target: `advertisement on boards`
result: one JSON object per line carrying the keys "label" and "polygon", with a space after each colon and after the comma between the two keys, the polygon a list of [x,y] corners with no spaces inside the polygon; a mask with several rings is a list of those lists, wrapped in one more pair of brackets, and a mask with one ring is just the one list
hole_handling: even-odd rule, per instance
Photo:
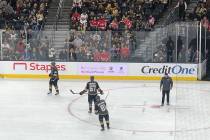
{"label": "advertisement on boards", "polygon": [[126,63],[122,64],[118,63],[78,63],[78,71],[79,73],[77,74],[84,75],[100,75],[104,76],[106,75],[111,76],[109,75],[114,76],[127,76],[128,74],[128,67]]}
{"label": "advertisement on boards", "polygon": [[128,67],[132,68],[129,74],[130,75],[150,76],[161,76],[167,73],[172,76],[184,76],[197,77],[197,64],[177,64],[159,63],[137,63],[135,64],[130,64],[130,66]]}
{"label": "advertisement on boards", "polygon": [[[48,74],[50,72],[51,68],[51,62],[39,62],[33,61],[35,62],[21,61],[8,61],[6,62],[2,62],[1,66],[2,65],[4,67],[4,71],[9,74],[11,73],[12,74]],[[60,74],[76,74],[76,63],[71,63],[71,64],[63,62],[56,62],[56,66]]]}

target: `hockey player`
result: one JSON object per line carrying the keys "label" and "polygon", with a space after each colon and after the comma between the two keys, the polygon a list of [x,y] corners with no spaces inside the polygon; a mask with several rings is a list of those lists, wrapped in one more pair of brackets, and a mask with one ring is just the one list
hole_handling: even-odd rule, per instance
{"label": "hockey player", "polygon": [[51,94],[52,92],[52,87],[53,85],[56,91],[56,94],[54,95],[58,95],[59,93],[58,85],[57,85],[59,78],[59,76],[57,68],[55,62],[51,62],[51,71],[49,75],[50,79],[49,84],[49,90],[48,94]]}
{"label": "hockey player", "polygon": [[[90,80],[86,85],[85,89],[79,93],[81,95],[85,93],[86,92],[88,92],[88,96],[89,110],[89,111],[87,112],[92,113],[92,102],[94,102],[94,106],[96,102],[96,98],[94,97],[96,97],[98,92],[101,94],[103,94],[103,92],[100,88],[97,82],[95,81],[94,80],[94,76],[90,76]],[[96,110],[96,107],[95,108]]]}
{"label": "hockey player", "polygon": [[172,78],[167,74],[169,73],[165,73],[164,77],[162,77],[160,84],[160,90],[162,90],[162,99],[161,106],[164,106],[165,96],[166,94],[167,98],[167,105],[170,105],[170,100],[169,102],[170,98],[170,90],[171,90],[173,86],[173,82]]}
{"label": "hockey player", "polygon": [[100,115],[99,116],[99,121],[101,125],[101,131],[104,131],[105,130],[104,126],[104,122],[103,119],[105,119],[107,127],[107,129],[110,129],[109,122],[109,114],[107,109],[105,100],[100,100],[100,96],[97,95],[96,98],[96,114]]}

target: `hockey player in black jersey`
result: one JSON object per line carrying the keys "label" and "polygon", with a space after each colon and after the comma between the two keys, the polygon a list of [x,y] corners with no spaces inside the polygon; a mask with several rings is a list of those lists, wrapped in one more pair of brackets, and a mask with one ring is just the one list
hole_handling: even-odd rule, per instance
{"label": "hockey player in black jersey", "polygon": [[96,98],[96,114],[100,115],[99,116],[99,120],[101,127],[101,131],[104,131],[105,130],[104,126],[104,122],[103,119],[105,119],[107,127],[107,129],[110,129],[109,122],[109,114],[107,109],[105,100],[100,100],[100,96],[97,95]]}
{"label": "hockey player in black jersey", "polygon": [[51,71],[49,75],[50,78],[49,83],[49,90],[48,94],[51,94],[52,92],[52,87],[53,85],[56,91],[56,94],[54,95],[58,95],[59,93],[58,85],[57,85],[59,78],[59,76],[57,68],[55,62],[52,62],[51,65]]}
{"label": "hockey player in black jersey", "polygon": [[94,76],[90,76],[90,80],[86,85],[85,89],[79,93],[81,94],[79,95],[85,94],[83,93],[88,92],[88,96],[89,110],[89,111],[87,112],[92,113],[92,102],[94,102],[94,106],[96,102],[96,98],[94,97],[96,97],[98,92],[101,94],[103,94],[103,92],[100,88],[98,84],[98,82],[94,81]]}

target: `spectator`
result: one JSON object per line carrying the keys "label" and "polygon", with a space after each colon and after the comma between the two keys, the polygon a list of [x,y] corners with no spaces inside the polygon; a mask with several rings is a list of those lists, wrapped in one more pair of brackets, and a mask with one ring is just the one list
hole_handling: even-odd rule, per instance
{"label": "spectator", "polygon": [[166,46],[167,58],[167,62],[173,62],[173,53],[175,46],[173,40],[172,41],[171,36],[169,36],[169,38],[167,42],[166,41]]}
{"label": "spectator", "polygon": [[178,8],[179,20],[182,21],[180,20],[185,21],[185,16],[187,8],[187,3],[183,0],[179,0],[175,8]]}
{"label": "spectator", "polygon": [[83,12],[80,17],[80,22],[82,30],[86,30],[87,24],[87,22],[88,16],[86,12]]}
{"label": "spectator", "polygon": [[77,59],[75,51],[73,48],[70,48],[69,53],[69,61],[76,61]]}
{"label": "spectator", "polygon": [[123,44],[123,47],[121,47],[120,52],[121,57],[121,61],[128,61],[129,56],[130,52],[129,48],[127,48],[129,47],[125,45],[127,44]]}
{"label": "spectator", "polygon": [[76,37],[73,42],[73,44],[75,48],[80,47],[81,47],[83,43],[82,39],[77,36]]}
{"label": "spectator", "polygon": [[110,60],[110,55],[108,51],[104,50],[101,52],[100,59],[101,57],[101,62],[109,62]]}
{"label": "spectator", "polygon": [[26,47],[24,43],[23,44],[23,40],[20,40],[17,45],[15,51],[16,49],[16,53],[21,57],[18,58],[22,58],[24,55],[25,51],[25,47]]}
{"label": "spectator", "polygon": [[98,50],[97,48],[93,54],[93,58],[94,62],[100,62],[101,59],[100,56],[101,55],[99,51]]}
{"label": "spectator", "polygon": [[202,26],[207,29],[210,29],[209,21],[205,15],[204,17],[201,21]]}
{"label": "spectator", "polygon": [[180,55],[181,50],[183,49],[183,45],[184,45],[182,40],[180,35],[179,37],[178,35],[177,46],[177,57],[176,61],[179,61]]}
{"label": "spectator", "polygon": [[[49,59],[50,61],[54,61],[55,59],[55,57],[56,53],[54,48],[50,48],[49,51]],[[38,56],[38,58],[39,58],[39,57]]]}
{"label": "spectator", "polygon": [[68,49],[62,49],[62,50],[59,55],[59,59],[62,61],[67,61],[67,51],[66,50]]}
{"label": "spectator", "polygon": [[151,15],[150,15],[148,20],[148,24],[149,28],[153,29],[153,28],[155,24],[155,18]]}
{"label": "spectator", "polygon": [[207,9],[205,8],[203,3],[198,3],[198,5],[195,9],[195,16],[199,21],[206,15],[207,11]]}

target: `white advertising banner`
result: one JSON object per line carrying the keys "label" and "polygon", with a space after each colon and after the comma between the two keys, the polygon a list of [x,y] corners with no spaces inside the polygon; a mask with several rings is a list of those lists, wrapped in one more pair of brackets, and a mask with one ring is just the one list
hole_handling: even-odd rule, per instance
{"label": "white advertising banner", "polygon": [[[50,62],[37,62],[19,61],[13,61],[15,62],[9,61],[1,61],[0,64],[1,68],[3,67],[4,72],[2,73],[9,74],[47,74],[49,73],[51,68],[50,66]],[[56,65],[57,69],[58,69],[60,74],[71,75],[73,75],[77,74],[77,63],[75,63],[57,62]]]}
{"label": "white advertising banner", "polygon": [[197,64],[178,64],[160,63],[130,63],[129,66],[129,76],[163,76],[166,72],[171,76],[176,76],[193,77],[197,77],[197,71],[198,67]]}
{"label": "white advertising banner", "polygon": [[110,76],[127,76],[128,74],[128,67],[126,63],[78,63],[78,74],[81,75],[98,75],[107,76],[105,75]]}
{"label": "white advertising banner", "polygon": [[[138,77],[142,77],[142,76],[147,78],[154,77],[159,77],[163,76],[166,71],[170,76],[175,77],[190,77],[194,78],[194,79],[198,77],[198,65],[196,64],[180,64],[158,63],[110,63],[86,62],[88,63],[82,62],[57,62],[56,65],[59,71],[60,76],[61,75],[73,75],[82,76],[90,75],[107,76],[122,76],[127,77],[125,76]],[[17,61],[11,62],[13,61],[0,61],[0,74],[24,74],[43,75],[48,74],[50,71],[50,62],[35,62]]]}

